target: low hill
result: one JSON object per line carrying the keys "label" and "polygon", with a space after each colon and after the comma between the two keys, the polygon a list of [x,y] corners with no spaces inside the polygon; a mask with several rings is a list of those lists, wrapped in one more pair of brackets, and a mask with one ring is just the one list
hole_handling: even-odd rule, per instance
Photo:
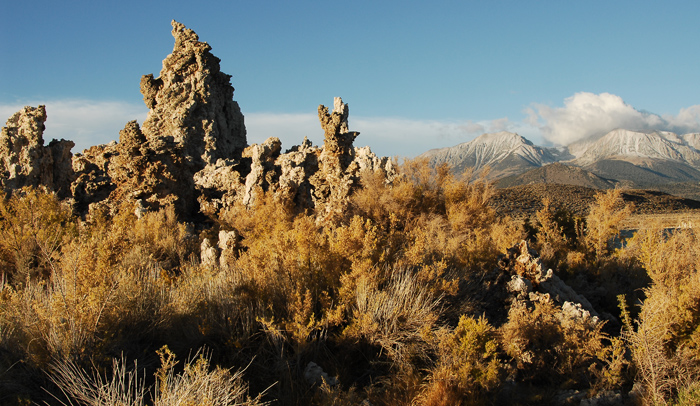
{"label": "low hill", "polygon": [[639,158],[635,159],[616,157],[611,158],[602,159],[584,167],[585,169],[602,177],[615,179],[619,181],[628,181],[640,188],[646,188],[663,184],[682,182],[690,182],[700,180],[700,170],[685,164],[670,160],[654,159],[643,159]]}
{"label": "low hill", "polygon": [[[539,183],[497,189],[491,199],[490,206],[497,210],[500,214],[514,217],[531,216],[538,210],[542,208],[542,201],[545,197],[550,199],[552,207],[556,209],[563,209],[579,217],[584,217],[599,190],[593,188],[571,185]],[[635,208],[634,214],[649,214],[672,213],[688,211],[700,211],[700,201],[671,195],[660,191],[648,190],[631,189],[623,191],[622,196],[625,202],[634,204]]]}
{"label": "low hill", "polygon": [[515,186],[541,183],[571,185],[591,188],[596,189],[605,189],[615,187],[616,182],[606,179],[584,169],[567,165],[560,163],[553,163],[526,172],[522,174],[508,177],[500,179],[495,183],[497,188],[503,188]]}

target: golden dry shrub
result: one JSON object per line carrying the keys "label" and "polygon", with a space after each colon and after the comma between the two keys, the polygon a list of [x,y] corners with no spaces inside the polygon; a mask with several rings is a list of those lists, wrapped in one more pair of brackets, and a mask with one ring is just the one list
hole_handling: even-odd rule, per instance
{"label": "golden dry shrub", "polygon": [[224,226],[235,229],[241,236],[237,256],[227,265],[241,289],[251,301],[246,305],[257,309],[259,315],[282,330],[289,332],[294,343],[304,346],[310,333],[321,327],[325,322],[328,311],[332,309],[332,298],[336,296],[340,285],[341,274],[349,271],[349,262],[343,257],[347,252],[339,254],[330,246],[330,232],[326,232],[323,226],[317,224],[314,217],[303,213],[295,215],[289,210],[286,201],[278,200],[272,193],[266,194],[260,192],[253,208],[237,207],[223,215],[222,222]]}
{"label": "golden dry shrub", "polygon": [[390,257],[397,261],[396,265],[424,267],[439,263],[451,269],[457,268],[468,269],[483,267],[493,263],[498,254],[494,240],[504,240],[502,233],[504,229],[513,226],[502,224],[492,234],[492,228],[497,222],[494,210],[487,204],[494,190],[492,184],[482,177],[476,178],[468,171],[460,176],[454,175],[446,164],[432,167],[426,159],[405,160],[399,167],[397,175],[390,183],[371,174],[364,174],[361,179],[362,187],[352,195],[351,213],[370,219],[386,233]]}
{"label": "golden dry shrub", "polygon": [[542,202],[543,206],[542,209],[538,210],[535,215],[537,220],[536,225],[537,232],[536,237],[536,243],[535,247],[539,253],[542,260],[547,262],[552,261],[560,257],[566,252],[568,241],[563,231],[563,227],[558,224],[555,218],[555,212],[551,205],[551,200],[545,197]]}
{"label": "golden dry shrub", "polygon": [[[120,348],[163,325],[167,315],[167,286],[171,278],[168,274],[177,270],[184,257],[191,254],[192,238],[184,224],[180,224],[169,209],[147,214],[139,220],[133,214],[121,213],[111,219],[103,216],[77,226],[68,215],[49,217],[47,208],[42,218],[61,218],[62,231],[52,231],[50,222],[44,226],[46,235],[53,236],[50,241],[57,241],[56,235],[63,233],[64,237],[59,245],[55,245],[51,255],[43,255],[51,271],[42,279],[31,279],[19,286],[4,285],[0,310],[0,328],[13,332],[7,346],[21,352],[34,366],[43,367],[52,359],[93,359],[100,363],[112,349]],[[27,194],[25,204],[31,207],[34,198],[48,199],[35,194]],[[39,247],[49,246],[40,242]],[[62,206],[53,204],[56,209]]]}
{"label": "golden dry shrub", "polygon": [[580,385],[588,382],[592,367],[599,362],[598,355],[603,347],[604,334],[601,332],[602,324],[589,321],[572,318],[564,314],[552,301],[546,298],[535,302],[531,308],[523,304],[517,304],[511,307],[507,322],[499,328],[502,348],[511,359],[515,370],[517,381],[548,385]]}
{"label": "golden dry shrub", "polygon": [[614,238],[619,236],[620,227],[623,221],[632,213],[633,209],[631,205],[625,204],[622,198],[620,189],[611,189],[603,193],[596,193],[595,200],[591,205],[586,220],[586,225],[585,234],[583,241],[585,246],[594,256],[598,261],[613,251]]}
{"label": "golden dry shrub", "polygon": [[70,208],[60,202],[54,194],[41,189],[25,188],[14,191],[13,196],[0,200],[0,280],[9,282],[15,285],[27,282],[28,279],[50,276],[51,270],[60,256],[63,244],[75,236],[77,231],[75,222],[71,215]]}
{"label": "golden dry shrub", "polygon": [[652,285],[645,290],[646,298],[643,303],[635,326],[629,325],[625,335],[631,350],[637,374],[636,380],[642,384],[644,400],[649,404],[663,404],[674,399],[680,394],[692,396],[692,388],[700,377],[700,246],[696,233],[693,229],[676,230],[671,233],[661,230],[639,230],[630,244],[630,250],[634,250],[652,279]]}
{"label": "golden dry shrub", "polygon": [[429,405],[466,404],[474,405],[481,404],[487,404],[487,399],[494,394],[496,389],[501,385],[504,371],[503,365],[499,358],[499,343],[497,330],[490,325],[483,315],[479,319],[463,315],[455,329],[441,335],[437,364],[431,372],[427,379],[427,383],[418,399],[418,403]]}

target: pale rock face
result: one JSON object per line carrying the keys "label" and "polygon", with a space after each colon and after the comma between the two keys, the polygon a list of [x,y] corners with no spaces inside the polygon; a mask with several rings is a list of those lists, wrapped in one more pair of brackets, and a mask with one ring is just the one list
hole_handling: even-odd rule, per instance
{"label": "pale rock face", "polygon": [[221,230],[218,235],[219,240],[218,247],[221,253],[219,260],[220,262],[219,264],[222,269],[229,269],[229,263],[232,263],[235,256],[235,251],[237,247],[238,241],[238,233],[234,230],[229,231]]}
{"label": "pale rock face", "polygon": [[212,246],[208,238],[205,238],[202,242],[200,248],[200,254],[201,264],[206,267],[215,267],[217,264],[217,260],[218,252],[216,248]]}
{"label": "pale rock face", "polygon": [[251,158],[250,171],[245,179],[245,188],[242,199],[244,205],[249,206],[254,202],[255,188],[259,187],[263,190],[269,190],[271,186],[275,184],[278,176],[275,167],[275,160],[280,155],[281,147],[281,143],[278,138],[274,137],[268,139],[260,145],[254,144],[245,149],[243,153],[243,158]]}
{"label": "pale rock face", "polygon": [[37,108],[25,107],[8,119],[0,135],[0,182],[5,190],[17,189],[26,186],[44,186],[57,193],[60,197],[66,197],[70,195],[70,183],[73,177],[70,149],[74,146],[74,142],[63,140],[58,141],[53,140],[48,146],[44,146],[43,133],[47,116],[45,106],[41,105]]}

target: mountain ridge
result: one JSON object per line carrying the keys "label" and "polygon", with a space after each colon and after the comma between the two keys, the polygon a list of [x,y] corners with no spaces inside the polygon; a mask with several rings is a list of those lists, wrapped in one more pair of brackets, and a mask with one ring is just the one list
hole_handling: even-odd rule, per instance
{"label": "mountain ridge", "polygon": [[533,183],[558,183],[599,188],[614,187],[645,188],[680,182],[700,182],[700,133],[677,134],[667,131],[638,131],[622,129],[615,129],[594,140],[587,140],[564,147],[545,147],[537,146],[517,133],[505,132],[483,134],[471,141],[445,148],[430,150],[418,156],[429,160],[431,165],[449,164],[457,174],[471,168],[478,173],[488,169],[487,177],[501,185],[515,185]]}

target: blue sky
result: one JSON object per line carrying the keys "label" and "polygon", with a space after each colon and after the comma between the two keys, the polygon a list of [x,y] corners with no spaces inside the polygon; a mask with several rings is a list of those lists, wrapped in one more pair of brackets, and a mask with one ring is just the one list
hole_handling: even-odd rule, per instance
{"label": "blue sky", "polygon": [[125,1],[109,3],[90,1],[57,1],[5,2],[0,30],[0,120],[4,120],[24,105],[47,104],[46,138],[69,138],[78,144],[74,151],[118,138],[118,131],[132,118],[142,122],[147,111],[138,89],[141,75],[157,73],[173,45],[170,23],[172,18],[195,30],[221,60],[222,71],[232,75],[235,96],[245,116],[249,143],[260,142],[271,135],[281,137],[284,148],[300,143],[304,136],[321,145],[323,134],[315,116],[318,104],[332,105],[333,96],[341,96],[350,106],[350,129],[362,132],[355,145],[369,145],[379,155],[414,156],[426,150],[469,141],[484,132],[507,130],[520,133],[538,144],[568,144],[619,127],[700,132],[700,23],[700,2],[690,1],[400,1],[293,2],[283,1]]}

